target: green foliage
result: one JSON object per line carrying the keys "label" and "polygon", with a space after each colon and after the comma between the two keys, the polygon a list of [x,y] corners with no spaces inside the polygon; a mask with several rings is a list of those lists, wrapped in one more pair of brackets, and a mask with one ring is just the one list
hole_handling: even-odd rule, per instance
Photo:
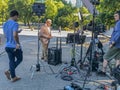
{"label": "green foliage", "polygon": [[55,1],[51,0],[46,0],[46,10],[45,17],[48,18],[52,19],[52,21],[57,14],[57,6],[55,5]]}
{"label": "green foliage", "polygon": [[[61,26],[63,28],[70,28],[66,30],[68,30],[73,28],[73,23],[77,21],[79,21],[77,14],[78,12],[78,8],[73,7],[69,4],[67,4],[65,0],[46,0],[45,5],[46,3],[46,10],[45,15],[40,17],[41,18],[41,22],[45,20],[47,18],[49,18],[53,20],[53,26],[57,27]],[[30,28],[30,23],[35,22],[37,23],[39,18],[37,16],[33,16],[32,11],[32,6],[34,2],[34,0],[0,0],[0,22],[3,22],[8,19],[9,15],[9,12],[14,9],[18,10],[20,14],[19,21],[24,23],[25,24],[29,25]],[[96,22],[100,22],[108,26],[113,26],[114,24],[114,20],[113,15],[115,11],[120,10],[119,8],[120,6],[119,0],[100,0],[100,5],[97,5],[96,7],[99,12],[99,16],[98,14],[96,18],[95,17]],[[91,19],[92,21],[92,16],[84,6],[80,8],[80,11],[82,11],[83,19],[83,25],[87,24]]]}
{"label": "green foliage", "polygon": [[19,14],[19,21],[24,23],[24,24],[29,26],[29,28],[31,28],[30,24],[32,20],[33,16],[32,18],[32,6],[34,2],[34,0],[9,0],[8,8],[9,6],[8,11],[9,12],[12,10],[18,10]]}
{"label": "green foliage", "polygon": [[99,12],[100,12],[99,16],[98,16],[101,22],[110,27],[111,26],[113,26],[114,22],[114,16],[113,18],[114,13],[118,10],[120,10],[119,8],[120,6],[119,0],[101,0],[99,7]]}
{"label": "green foliage", "polygon": [[0,0],[0,22],[4,23],[3,22],[5,21],[7,14],[7,12],[6,12],[8,8],[8,0]]}
{"label": "green foliage", "polygon": [[46,9],[45,18],[49,18],[53,20],[54,23],[54,20],[58,13],[58,10],[64,7],[64,3],[63,5],[62,1],[56,0],[58,1],[54,0],[46,0]]}
{"label": "green foliage", "polygon": [[77,12],[77,8],[72,7],[69,5],[65,5],[64,7],[58,10],[58,13],[56,17],[55,18],[55,24],[57,24],[57,26],[61,26],[63,28],[68,27],[69,28],[73,28],[73,23],[76,21],[78,21],[78,17],[75,16],[75,15]]}

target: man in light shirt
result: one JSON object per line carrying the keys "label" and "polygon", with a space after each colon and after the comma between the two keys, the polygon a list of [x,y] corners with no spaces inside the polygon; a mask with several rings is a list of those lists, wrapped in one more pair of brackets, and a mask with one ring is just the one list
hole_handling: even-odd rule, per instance
{"label": "man in light shirt", "polygon": [[42,46],[42,55],[41,59],[44,59],[42,60],[47,61],[48,59],[48,49],[49,41],[52,37],[50,28],[51,28],[52,21],[50,20],[52,19],[47,19],[45,23],[41,28],[39,34],[40,39]]}

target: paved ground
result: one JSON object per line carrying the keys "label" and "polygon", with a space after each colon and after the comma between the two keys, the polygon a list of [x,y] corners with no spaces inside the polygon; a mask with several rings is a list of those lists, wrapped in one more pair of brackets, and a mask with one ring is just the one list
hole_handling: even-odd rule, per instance
{"label": "paved ground", "polygon": [[[1,31],[0,29],[0,36],[1,34],[3,44],[1,45],[0,46],[0,53],[1,51],[0,58],[0,90],[63,90],[64,86],[69,85],[70,85],[71,81],[65,81],[60,78],[60,75],[58,72],[60,69],[60,67],[64,66],[66,64],[62,63],[63,64],[55,66],[51,65],[48,65],[47,63],[40,60],[41,70],[40,72],[35,72],[32,79],[31,78],[33,71],[35,71],[35,70],[34,66],[30,72],[30,70],[31,66],[36,65],[37,59],[37,31],[23,31],[20,35],[20,41],[22,42],[22,46],[24,58],[23,62],[22,62],[16,70],[17,75],[21,76],[22,79],[20,81],[13,83],[12,83],[5,78],[4,72],[7,68],[8,70],[8,58],[6,53],[4,53],[4,47],[3,45],[5,40]],[[69,45],[66,44],[66,40],[65,38],[67,34],[66,32],[61,32],[62,38],[62,61],[65,62],[67,62],[69,66],[71,59],[71,55],[70,53],[71,45],[67,44]],[[106,82],[110,82],[110,79],[107,77],[101,77],[97,76],[93,71],[92,75],[87,79],[89,80],[106,83],[107,84]],[[83,84],[83,81],[85,77],[85,73],[81,70],[80,71],[80,76],[78,73],[74,76],[76,76],[72,82],[74,82],[81,86],[82,88]],[[58,36],[61,34],[57,32],[59,31],[53,31],[54,38],[52,39],[51,40],[49,48],[50,47],[54,47],[56,44],[56,36]],[[86,84],[85,83],[85,88],[91,88],[91,90],[95,90],[97,84],[99,83],[92,82],[88,83],[88,80]],[[89,43],[87,42],[91,39],[89,38],[87,38],[86,44],[82,45],[84,46],[83,53],[86,53],[87,47]],[[78,56],[76,53],[76,60],[77,62],[80,58],[80,53]],[[76,48],[78,51],[79,53],[80,51],[80,46],[79,44]],[[54,72],[53,74],[50,68],[51,67]],[[59,76],[58,77],[54,77],[58,74],[59,74]],[[104,46],[104,50],[107,50],[106,46],[105,48]],[[104,43],[104,45],[107,45],[107,43]],[[98,90],[103,90],[101,89],[100,89]],[[41,55],[41,52],[40,53]],[[81,77],[78,77],[79,76]],[[76,81],[78,82],[75,82]]]}

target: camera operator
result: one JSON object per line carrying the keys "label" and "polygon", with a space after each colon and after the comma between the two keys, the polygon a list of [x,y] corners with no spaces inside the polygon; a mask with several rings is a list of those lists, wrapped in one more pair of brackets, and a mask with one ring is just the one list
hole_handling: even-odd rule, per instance
{"label": "camera operator", "polygon": [[120,11],[116,11],[118,12],[115,12],[114,17],[115,21],[116,21],[114,29],[112,33],[111,38],[109,44],[109,48],[105,55],[104,56],[103,66],[102,71],[100,71],[99,70],[98,75],[106,76],[106,69],[107,65],[110,60],[115,59],[116,61],[116,66],[120,65]]}

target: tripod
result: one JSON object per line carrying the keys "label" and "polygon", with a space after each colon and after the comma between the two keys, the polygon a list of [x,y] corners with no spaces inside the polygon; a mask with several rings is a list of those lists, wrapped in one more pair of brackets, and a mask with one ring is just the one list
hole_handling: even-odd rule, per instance
{"label": "tripod", "polygon": [[39,57],[40,47],[39,36],[40,24],[40,18],[39,16],[38,25],[38,30],[37,34],[38,32],[37,38],[38,42],[37,40],[37,61],[36,65],[32,65],[30,69],[31,71],[33,68],[37,68],[36,69],[34,72],[34,69],[31,75],[31,79],[32,79],[35,72],[36,71],[38,71],[36,72],[40,71],[40,62],[38,61],[40,61]]}
{"label": "tripod", "polygon": [[[75,40],[77,37],[76,38],[75,29],[74,29],[74,33],[73,34],[70,34],[70,36],[69,39],[71,39],[71,40],[68,40],[68,37],[67,38],[68,41],[67,42],[70,42],[72,44],[72,49],[71,49],[71,57],[72,57],[71,62],[69,66],[67,63],[65,63],[65,66],[62,67],[58,70],[58,74],[56,75],[56,78],[59,74],[63,74],[63,75],[61,75],[61,77],[63,80],[67,80],[67,81],[73,80],[72,76],[71,76],[72,74],[76,74],[76,72],[80,75],[80,71],[78,67],[75,59],[75,44],[77,40]],[[69,35],[68,36],[69,36]]]}
{"label": "tripod", "polygon": [[[81,63],[81,68],[83,64],[84,63],[86,58],[87,58],[89,62],[88,69],[88,70],[85,77],[83,85],[83,89],[84,89],[86,81],[87,81],[87,76],[91,74],[91,70],[92,72],[93,70],[93,64],[96,58],[96,60],[98,60],[98,57],[99,53],[97,53],[98,47],[101,51],[101,55],[105,54],[104,53],[102,47],[103,47],[101,42],[99,41],[98,37],[99,31],[94,30],[96,29],[95,22],[95,14],[96,16],[95,10],[95,6],[93,9],[93,17],[91,25],[92,23],[92,35],[90,44],[86,53],[86,56],[85,56],[83,61]],[[96,63],[97,66],[94,66],[95,67],[96,67],[95,71],[96,70],[98,69],[98,63],[97,61]]]}

